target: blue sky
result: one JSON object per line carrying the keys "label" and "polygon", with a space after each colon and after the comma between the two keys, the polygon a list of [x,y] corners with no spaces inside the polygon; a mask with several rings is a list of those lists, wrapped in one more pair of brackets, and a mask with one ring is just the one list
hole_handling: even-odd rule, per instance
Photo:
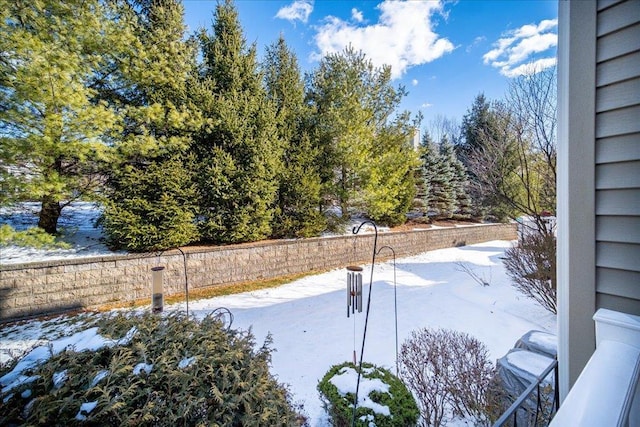
{"label": "blue sky", "polygon": [[[391,64],[395,85],[404,85],[409,93],[401,107],[414,113],[421,111],[425,117],[424,125],[439,116],[461,120],[477,94],[482,92],[490,99],[503,98],[510,80],[528,70],[533,62],[538,69],[555,64],[557,37],[557,0],[500,0],[486,1],[474,0],[442,1],[410,0],[406,1],[376,0],[351,1],[347,0],[235,0],[247,42],[257,44],[259,55],[282,34],[297,56],[303,71],[310,72],[316,67],[323,54],[341,50],[349,44],[362,51],[377,65]],[[185,0],[185,18],[190,32],[202,27],[210,29],[216,1]]]}

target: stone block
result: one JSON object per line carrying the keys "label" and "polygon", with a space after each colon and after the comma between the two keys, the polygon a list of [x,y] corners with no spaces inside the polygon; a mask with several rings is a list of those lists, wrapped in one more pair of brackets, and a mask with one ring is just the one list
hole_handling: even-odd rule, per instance
{"label": "stone block", "polygon": [[51,274],[47,274],[46,277],[46,283],[48,286],[75,280],[75,273],[53,273]]}
{"label": "stone block", "polygon": [[46,275],[60,274],[65,272],[64,271],[65,266],[63,265],[59,265],[57,266],[53,266],[47,267],[43,269]]}
{"label": "stone block", "polygon": [[75,273],[76,281],[81,282],[89,282],[98,280],[101,276],[102,272],[102,270],[96,269],[93,269],[89,270],[79,271]]}

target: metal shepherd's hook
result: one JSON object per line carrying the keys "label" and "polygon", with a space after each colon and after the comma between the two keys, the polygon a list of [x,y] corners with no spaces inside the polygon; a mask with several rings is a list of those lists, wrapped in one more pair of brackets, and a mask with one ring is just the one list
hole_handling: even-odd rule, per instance
{"label": "metal shepherd's hook", "polygon": [[186,307],[186,311],[187,319],[189,316],[189,301],[188,284],[187,263],[186,255],[184,251],[179,247],[175,248],[181,253],[183,257],[183,261],[185,280],[185,293]]}
{"label": "metal shepherd's hook", "polygon": [[397,290],[396,281],[396,255],[395,251],[392,247],[388,246],[383,246],[378,250],[378,254],[384,249],[388,249],[392,252],[393,256],[393,272],[394,278],[393,276],[394,288],[394,307],[395,329],[395,351],[396,359],[395,357],[396,371],[396,376],[399,376],[398,361],[398,325],[397,318],[398,320],[397,311],[397,293],[396,288]]}
{"label": "metal shepherd's hook", "polygon": [[358,366],[356,390],[354,398],[354,402],[352,422],[352,426],[355,427],[358,398],[359,386],[362,368],[364,350],[366,338],[368,319],[370,307],[373,278],[373,274],[377,249],[377,242],[378,234],[377,225],[372,221],[368,220],[361,223],[358,227],[354,227],[352,231],[353,234],[358,234],[363,225],[367,223],[371,224],[374,228],[375,232],[374,244],[372,254],[372,262],[370,279],[369,292],[367,300],[367,304],[365,320],[359,366]]}
{"label": "metal shepherd's hook", "polygon": [[[187,262],[186,255],[184,251],[179,247],[174,248],[182,254],[183,260],[184,269],[185,285],[185,292],[186,308],[186,312],[187,318],[189,315],[189,304],[188,285]],[[159,258],[168,250],[164,250],[159,252],[156,256]],[[164,267],[157,267],[154,269],[164,269]]]}

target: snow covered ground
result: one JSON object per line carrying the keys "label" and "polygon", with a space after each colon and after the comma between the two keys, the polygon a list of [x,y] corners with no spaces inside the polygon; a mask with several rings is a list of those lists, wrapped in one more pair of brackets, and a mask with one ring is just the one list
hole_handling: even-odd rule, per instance
{"label": "snow covered ground", "polygon": [[[98,204],[87,202],[74,202],[63,208],[59,223],[60,240],[70,245],[70,249],[61,249],[55,248],[41,249],[29,247],[9,246],[0,246],[0,265],[16,264],[20,263],[68,259],[83,257],[103,256],[116,253],[125,253],[112,251],[105,246],[103,229],[95,224],[102,213],[102,209]],[[8,224],[18,231],[37,226],[40,203],[36,202],[18,203],[11,207],[0,207],[0,225]],[[354,217],[344,227],[343,234],[350,234],[353,227],[361,223],[362,219]],[[362,233],[373,232],[373,228],[368,225],[362,228]],[[378,232],[390,231],[388,227],[378,226]],[[325,232],[322,237],[334,236],[339,233],[331,232]],[[340,208],[335,208],[330,211],[335,215],[340,215]]]}
{"label": "snow covered ground", "polygon": [[[42,249],[14,246],[0,247],[0,264],[10,264],[82,257],[102,256],[113,253],[105,246],[101,227],[95,227],[95,223],[101,214],[101,208],[94,203],[82,202],[74,202],[62,210],[62,214],[59,220],[59,229],[61,233],[61,240],[71,245],[70,249]],[[23,230],[37,225],[40,203],[22,203],[12,207],[0,207],[0,225],[8,224],[17,230]]]}
{"label": "snow covered ground", "polygon": [[[431,251],[416,256],[398,259],[396,265],[396,286],[392,261],[375,265],[371,293],[371,306],[363,360],[395,370],[396,353],[395,336],[395,308],[397,300],[397,332],[400,346],[412,330],[427,327],[453,329],[471,334],[487,345],[492,361],[504,356],[520,337],[531,329],[555,333],[556,317],[519,294],[511,286],[500,258],[512,242],[492,241],[481,244]],[[190,302],[191,314],[201,317],[219,307],[226,307],[234,314],[233,328],[252,329],[259,345],[270,332],[276,350],[272,359],[272,371],[280,381],[289,385],[295,400],[303,404],[311,426],[328,426],[316,387],[318,382],[332,365],[353,360],[354,350],[360,358],[365,311],[347,318],[346,270],[339,269],[307,277],[276,288]],[[4,326],[0,332],[0,361],[5,361],[37,345],[68,337],[90,328],[81,326],[86,317],[64,317]],[[369,291],[370,265],[364,265],[363,282],[366,288],[365,302]],[[186,309],[183,303],[165,307],[166,311]],[[468,271],[488,282],[490,286],[481,286]]]}

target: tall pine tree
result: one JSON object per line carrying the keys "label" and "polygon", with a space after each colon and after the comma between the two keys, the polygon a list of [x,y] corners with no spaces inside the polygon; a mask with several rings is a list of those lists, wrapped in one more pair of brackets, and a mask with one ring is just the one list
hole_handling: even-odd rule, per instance
{"label": "tall pine tree", "polygon": [[203,58],[202,85],[211,92],[201,91],[208,125],[198,138],[195,150],[198,161],[198,178],[200,230],[203,238],[210,241],[230,243],[260,240],[270,235],[277,187],[276,176],[281,165],[282,149],[275,124],[275,113],[273,103],[268,100],[263,85],[263,78],[258,69],[255,44],[247,48],[233,1],[227,0],[216,5],[212,35],[201,30],[200,37]]}
{"label": "tall pine tree", "polygon": [[468,183],[466,170],[461,161],[457,158],[453,144],[448,140],[448,135],[443,135],[440,144],[436,145],[432,140],[428,132],[425,132],[419,151],[421,160],[422,176],[424,184],[424,204],[428,213],[443,218],[451,218],[455,214],[461,217],[470,217],[470,203],[468,193]]}
{"label": "tall pine tree", "polygon": [[472,105],[463,118],[461,129],[461,140],[457,148],[459,157],[469,172],[470,186],[470,195],[472,206],[472,210],[475,216],[483,217],[487,215],[501,217],[505,208],[499,198],[486,193],[482,179],[474,173],[478,159],[483,156],[488,144],[491,145],[495,141],[503,140],[504,136],[500,128],[500,103],[490,103],[482,93],[476,96]]}
{"label": "tall pine tree", "polygon": [[34,2],[22,2],[2,0],[0,4],[0,116],[0,184],[2,188],[1,203],[25,200],[41,201],[38,226],[52,234],[57,233],[58,220],[64,207],[74,200],[90,198],[100,185],[99,164],[108,158],[108,148],[102,139],[105,134],[116,126],[117,118],[113,111],[96,98],[96,91],[89,86],[97,70],[114,56],[122,45],[116,22],[107,18],[106,6],[100,0],[45,0]]}
{"label": "tall pine tree", "polygon": [[184,40],[183,5],[177,0],[140,0],[133,6],[122,3],[121,16],[129,16],[135,38],[125,60],[113,65],[115,69],[108,79],[100,79],[97,83],[104,97],[122,112],[125,125],[116,145],[119,154],[110,171],[103,223],[111,246],[133,250],[159,250],[191,243],[199,238],[195,221],[195,191],[192,178],[190,157],[186,154],[195,133],[202,124],[201,114],[189,97],[188,86],[195,80],[196,62],[196,47]]}
{"label": "tall pine tree", "polygon": [[413,147],[411,137],[414,131],[416,123],[410,120],[409,113],[405,112],[397,117],[394,121],[381,127],[376,133],[371,148],[369,159],[363,172],[362,189],[362,196],[367,216],[372,219],[383,224],[392,225],[403,224],[406,220],[406,214],[410,210],[416,189],[415,170],[420,164],[417,154]]}
{"label": "tall pine tree", "polygon": [[317,150],[313,147],[307,130],[310,110],[305,103],[304,83],[302,79],[296,56],[287,46],[282,35],[277,42],[267,48],[265,61],[263,66],[267,95],[276,108],[276,124],[279,138],[283,144],[283,167],[279,171],[278,178],[277,206],[273,222],[273,237],[308,237],[317,235],[326,228],[326,218],[320,210],[321,198],[321,183],[318,167],[320,161]]}
{"label": "tall pine tree", "polygon": [[433,208],[432,204],[433,200],[433,182],[438,170],[438,166],[439,154],[437,148],[430,135],[426,130],[422,137],[419,149],[418,149],[421,165],[421,183],[422,187],[421,191],[422,203],[426,214],[429,215]]}
{"label": "tall pine tree", "polygon": [[463,164],[457,157],[453,145],[449,140],[447,135],[444,135],[440,145],[440,155],[442,163],[448,167],[444,168],[451,174],[451,196],[453,200],[453,204],[452,209],[448,213],[450,217],[455,213],[461,217],[466,217],[470,216],[471,203],[468,193],[468,182],[466,170]]}
{"label": "tall pine tree", "polygon": [[[402,221],[402,216],[408,209],[404,193],[413,191],[414,180],[413,169],[418,163],[414,150],[406,150],[413,135],[414,124],[407,113],[394,116],[405,93],[402,87],[396,88],[391,85],[391,69],[387,66],[377,68],[360,52],[347,48],[342,52],[330,54],[323,58],[318,68],[309,76],[308,99],[313,109],[313,137],[318,145],[323,160],[321,174],[324,183],[325,199],[337,203],[346,217],[353,208],[371,216],[393,222]],[[390,165],[398,166],[393,177],[385,181],[386,173],[393,169]],[[400,196],[393,201],[386,196]],[[407,191],[407,180],[413,189]],[[386,160],[379,157],[384,150]],[[403,162],[389,156],[401,158]]]}
{"label": "tall pine tree", "polygon": [[495,138],[498,133],[494,112],[492,110],[491,105],[482,92],[474,98],[472,106],[463,117],[461,129],[461,134],[462,140],[458,146],[459,153],[463,161],[470,155],[473,150],[481,149],[484,143],[487,138]]}
{"label": "tall pine tree", "polygon": [[438,148],[438,154],[437,159],[436,172],[431,183],[432,199],[432,205],[440,217],[445,218],[450,218],[453,214],[455,207],[454,178],[454,171],[451,165],[443,154],[443,148],[447,146],[441,143]]}
{"label": "tall pine tree", "polygon": [[465,117],[462,126],[465,143],[461,152],[463,161],[469,172],[470,190],[474,214],[478,216],[485,216],[502,221],[518,213],[508,199],[518,199],[523,188],[517,174],[518,165],[522,156],[518,151],[517,138],[521,131],[521,127],[517,124],[512,112],[504,102],[496,102],[488,103],[483,96],[479,95]]}

